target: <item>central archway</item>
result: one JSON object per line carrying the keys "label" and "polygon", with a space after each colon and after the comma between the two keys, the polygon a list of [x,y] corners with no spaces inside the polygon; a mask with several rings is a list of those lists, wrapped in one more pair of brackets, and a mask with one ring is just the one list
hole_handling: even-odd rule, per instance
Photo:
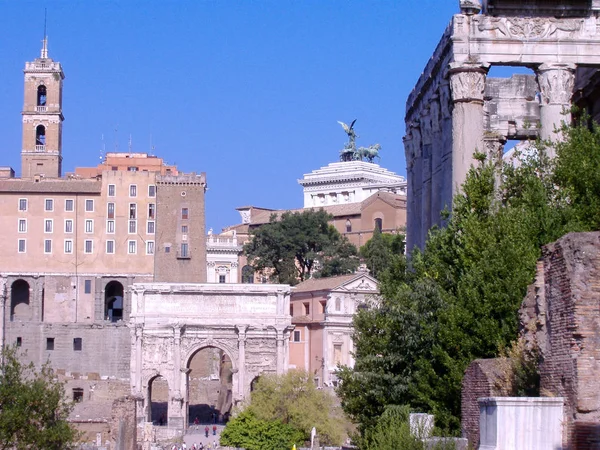
{"label": "central archway", "polygon": [[164,426],[168,425],[168,406],[169,388],[167,380],[159,374],[148,381],[148,399],[150,400],[148,406],[148,414],[147,421],[151,422],[155,425]]}
{"label": "central archway", "polygon": [[231,412],[233,401],[233,368],[230,356],[222,349],[212,346],[208,346],[198,349],[189,359],[187,365],[187,375],[188,421],[190,425],[197,423],[221,423],[227,420]]}
{"label": "central archway", "polygon": [[123,311],[124,309],[124,286],[119,282],[113,280],[106,285],[105,290],[104,313],[105,320],[115,323],[124,319]]}

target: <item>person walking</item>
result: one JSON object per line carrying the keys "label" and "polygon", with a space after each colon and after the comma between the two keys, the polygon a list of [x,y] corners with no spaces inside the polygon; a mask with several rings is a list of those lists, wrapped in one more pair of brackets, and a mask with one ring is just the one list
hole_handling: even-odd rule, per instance
{"label": "person walking", "polygon": [[208,425],[205,428],[205,437],[208,438],[209,436],[209,430],[210,432]]}
{"label": "person walking", "polygon": [[213,436],[216,436],[217,426],[215,425],[214,424],[212,428],[213,434]]}

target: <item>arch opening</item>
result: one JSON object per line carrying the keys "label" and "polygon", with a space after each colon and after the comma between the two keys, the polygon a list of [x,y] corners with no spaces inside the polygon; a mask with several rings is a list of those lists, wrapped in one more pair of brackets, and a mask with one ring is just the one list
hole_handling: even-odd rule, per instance
{"label": "arch opening", "polygon": [[242,283],[245,284],[250,284],[254,283],[254,271],[253,267],[249,265],[245,265],[242,269]]}
{"label": "arch opening", "polygon": [[222,423],[228,421],[233,403],[233,366],[230,358],[225,351],[217,347],[209,346],[200,349],[193,354],[187,364],[187,377],[188,419],[190,425],[201,423]]}
{"label": "arch opening", "polygon": [[44,125],[38,125],[36,128],[36,146],[45,146],[46,144],[46,130]]}
{"label": "arch opening", "polygon": [[162,426],[168,425],[168,406],[169,388],[167,380],[159,374],[148,382],[148,401],[147,420],[155,425]]}
{"label": "arch opening", "polygon": [[42,85],[39,85],[37,91],[37,106],[46,106],[47,94],[46,86]]}
{"label": "arch opening", "polygon": [[19,279],[12,283],[11,288],[11,300],[10,319],[11,321],[18,320],[27,320],[31,318],[30,299],[30,286],[25,280]]}
{"label": "arch opening", "polygon": [[122,321],[124,317],[123,313],[124,309],[124,287],[120,282],[113,280],[107,284],[105,288],[104,311],[104,316],[107,321],[114,322]]}

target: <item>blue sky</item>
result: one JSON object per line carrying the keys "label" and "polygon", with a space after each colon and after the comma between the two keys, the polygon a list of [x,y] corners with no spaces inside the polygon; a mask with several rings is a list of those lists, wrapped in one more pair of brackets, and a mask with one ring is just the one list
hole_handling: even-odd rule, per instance
{"label": "blue sky", "polygon": [[337,160],[347,136],[336,122],[356,120],[359,145],[382,144],[381,165],[402,175],[406,175],[403,144],[405,101],[453,14],[458,11],[458,0],[332,1],[323,0],[223,1],[0,1],[0,132],[2,136],[0,165],[9,165],[20,172],[21,118],[24,63],[38,57],[43,36],[44,8],[48,9],[49,56],[61,62],[65,73],[64,96],[63,171],[72,171],[75,166],[95,166],[100,160],[103,134],[107,151],[127,151],[130,134],[134,152],[148,152],[152,141],[156,155],[186,171],[206,172],[209,188],[206,198],[207,227],[217,230],[240,221],[235,207],[251,204],[271,208],[301,208],[303,192],[297,181],[303,174]]}

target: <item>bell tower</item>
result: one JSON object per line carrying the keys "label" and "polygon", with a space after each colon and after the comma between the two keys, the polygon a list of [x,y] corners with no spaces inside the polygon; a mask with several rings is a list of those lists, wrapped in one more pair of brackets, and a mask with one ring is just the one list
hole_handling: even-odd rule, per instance
{"label": "bell tower", "polygon": [[32,178],[36,176],[43,176],[49,178],[60,178],[62,173],[62,123],[64,119],[62,112],[62,92],[64,75],[61,65],[48,57],[47,44],[47,37],[44,36],[40,57],[31,62],[26,62],[24,73],[24,105],[23,109],[22,154],[21,178]]}

